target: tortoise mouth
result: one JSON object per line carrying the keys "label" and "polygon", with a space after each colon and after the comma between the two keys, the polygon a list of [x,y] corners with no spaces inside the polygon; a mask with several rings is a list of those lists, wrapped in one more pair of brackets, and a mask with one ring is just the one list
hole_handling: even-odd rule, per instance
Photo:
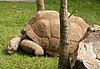
{"label": "tortoise mouth", "polygon": [[10,51],[6,52],[10,55],[12,54],[12,51]]}
{"label": "tortoise mouth", "polygon": [[12,49],[7,51],[8,54],[10,55],[14,52],[13,47]]}

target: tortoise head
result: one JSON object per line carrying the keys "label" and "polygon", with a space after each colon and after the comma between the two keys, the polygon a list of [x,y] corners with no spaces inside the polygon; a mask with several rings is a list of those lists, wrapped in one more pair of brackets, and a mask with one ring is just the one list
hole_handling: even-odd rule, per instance
{"label": "tortoise head", "polygon": [[14,53],[18,48],[18,45],[14,43],[10,42],[9,42],[6,47],[7,53],[10,54]]}

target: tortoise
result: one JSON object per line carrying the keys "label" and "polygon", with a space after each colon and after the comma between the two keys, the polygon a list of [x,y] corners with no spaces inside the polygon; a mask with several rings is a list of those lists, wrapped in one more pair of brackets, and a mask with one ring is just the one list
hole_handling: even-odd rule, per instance
{"label": "tortoise", "polygon": [[[35,55],[44,55],[44,52],[49,54],[52,55],[57,55],[59,54],[60,38],[60,22],[59,13],[56,11],[37,11],[39,12],[35,13],[31,19],[21,31],[22,36],[19,38],[22,38],[17,41],[20,41],[18,45],[23,49],[28,52],[32,52],[35,51]],[[70,24],[70,34],[71,32],[70,37],[71,35],[70,42],[70,46],[71,44],[70,49],[71,51],[69,52],[73,53],[77,47],[76,46],[78,42],[83,35],[89,25],[85,23],[85,22],[82,18],[78,17],[72,15],[68,20]],[[7,44],[7,51],[11,51],[10,52],[9,54],[13,53],[11,52],[18,50],[16,49],[17,50],[13,50],[11,49],[14,47],[10,46],[11,47],[9,50],[8,47],[9,47]],[[18,48],[17,46],[16,48]],[[11,41],[10,42],[11,44]]]}

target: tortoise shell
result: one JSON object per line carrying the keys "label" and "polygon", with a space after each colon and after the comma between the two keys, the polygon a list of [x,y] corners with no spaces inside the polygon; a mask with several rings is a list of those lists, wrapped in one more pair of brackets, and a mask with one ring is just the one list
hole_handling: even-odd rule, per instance
{"label": "tortoise shell", "polygon": [[[26,35],[33,41],[39,45],[43,47],[44,50],[50,52],[50,53],[54,53],[55,54],[59,52],[60,38],[60,22],[59,13],[55,11],[41,11],[37,12],[36,14],[34,14],[32,18],[28,23],[23,29],[21,32],[22,32],[22,35]],[[71,40],[70,38],[72,45],[71,43],[71,48],[70,48],[72,51],[73,53],[74,49],[76,49],[75,44],[77,44],[77,43],[80,39],[85,31],[89,25],[85,23],[85,22],[82,18],[78,17],[76,17],[72,15],[69,19],[70,25],[70,31],[71,35],[70,33]]]}

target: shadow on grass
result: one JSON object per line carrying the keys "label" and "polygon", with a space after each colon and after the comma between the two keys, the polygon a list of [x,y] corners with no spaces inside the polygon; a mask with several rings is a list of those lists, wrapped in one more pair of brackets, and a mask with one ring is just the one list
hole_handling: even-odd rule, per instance
{"label": "shadow on grass", "polygon": [[25,50],[19,49],[15,52],[11,54],[9,54],[8,55],[7,50],[4,49],[1,53],[2,54],[7,56],[11,55],[15,53],[18,55],[22,55],[20,56],[25,55],[31,57],[36,56],[34,54],[23,51]]}
{"label": "shadow on grass", "polygon": [[16,53],[19,55],[25,55],[31,57],[35,56],[34,51],[30,53],[23,50],[24,49],[19,48]]}
{"label": "shadow on grass", "polygon": [[[16,53],[19,55],[25,55],[31,57],[35,57],[37,55],[34,54],[34,50],[31,52],[30,53],[23,50],[24,49],[19,48]],[[54,56],[49,54],[49,53],[44,52],[44,55],[38,55],[38,57],[42,57],[40,56],[44,57],[42,56],[47,57],[54,57]]]}
{"label": "shadow on grass", "polygon": [[93,2],[100,3],[100,0],[90,0]]}

